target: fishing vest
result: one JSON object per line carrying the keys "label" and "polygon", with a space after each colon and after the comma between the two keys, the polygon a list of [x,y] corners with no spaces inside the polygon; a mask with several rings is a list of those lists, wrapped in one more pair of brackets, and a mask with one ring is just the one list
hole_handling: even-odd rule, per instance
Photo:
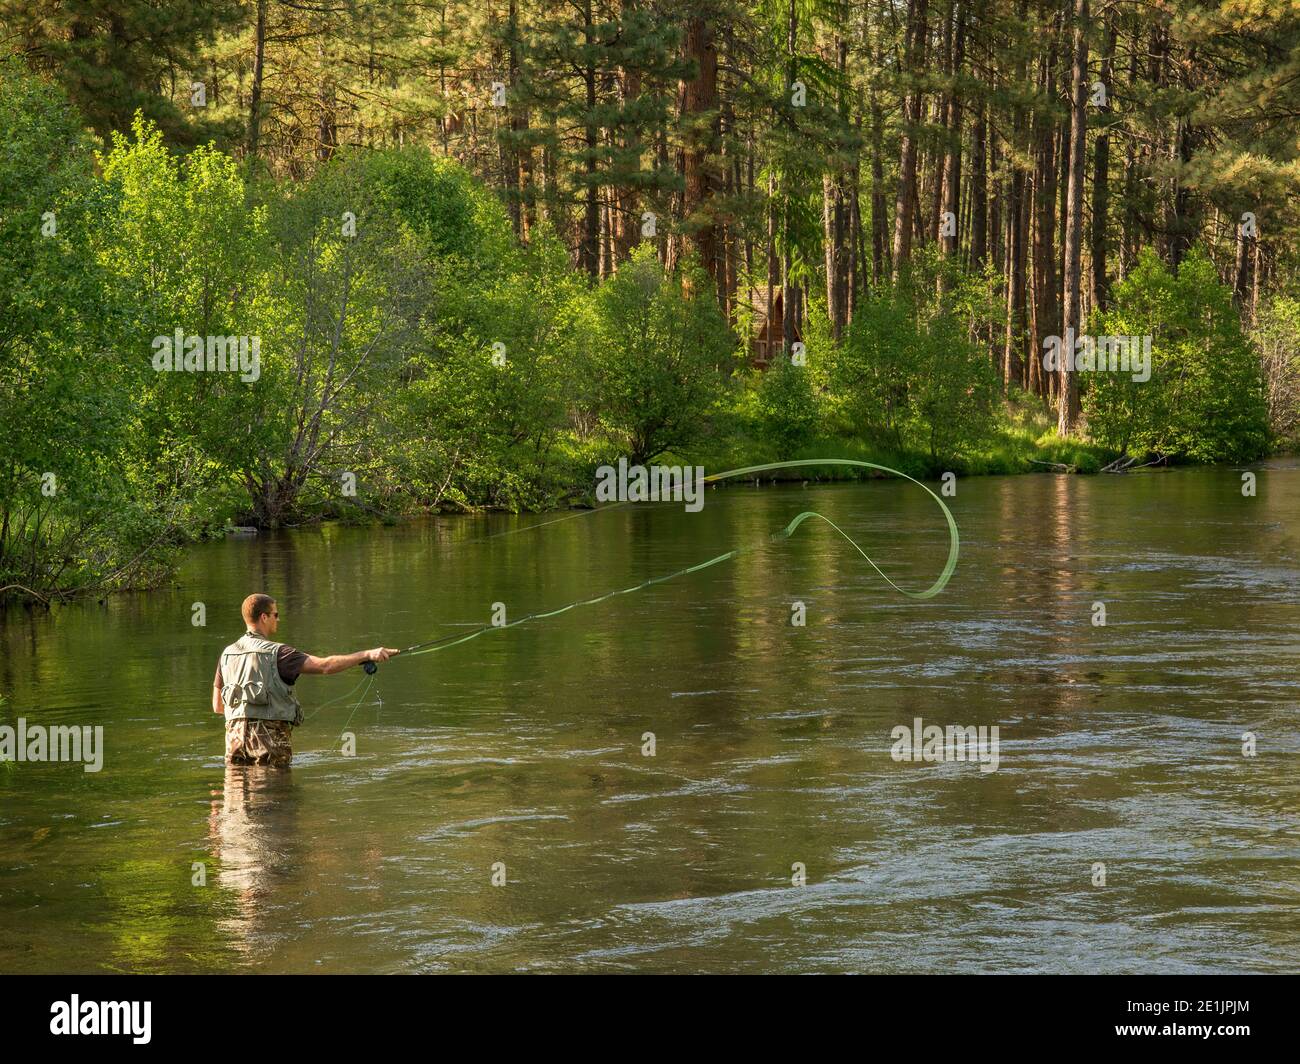
{"label": "fishing vest", "polygon": [[227,720],[252,719],[286,721],[298,726],[303,720],[300,704],[292,688],[282,680],[278,668],[278,657],[281,644],[269,641],[251,631],[222,651],[220,664],[223,686],[221,695]]}

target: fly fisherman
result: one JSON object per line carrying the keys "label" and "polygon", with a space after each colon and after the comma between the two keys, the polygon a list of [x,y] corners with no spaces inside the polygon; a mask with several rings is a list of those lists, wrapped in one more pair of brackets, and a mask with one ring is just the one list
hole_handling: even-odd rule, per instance
{"label": "fly fisherman", "polygon": [[300,674],[334,674],[368,662],[382,663],[400,651],[381,647],[349,654],[316,657],[272,639],[278,629],[279,615],[276,601],[264,594],[251,594],[241,604],[247,634],[223,650],[214,679],[212,710],[226,716],[226,758],[230,763],[288,765],[292,757],[292,728],[303,722],[302,710],[293,688]]}

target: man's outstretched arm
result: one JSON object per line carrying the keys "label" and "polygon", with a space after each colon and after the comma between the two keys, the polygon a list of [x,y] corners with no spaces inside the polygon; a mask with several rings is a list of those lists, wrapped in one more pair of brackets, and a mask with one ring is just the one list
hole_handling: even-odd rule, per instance
{"label": "man's outstretched arm", "polygon": [[380,647],[350,654],[319,657],[308,655],[302,666],[303,673],[328,675],[344,671],[370,661],[378,663],[384,662],[399,653],[398,649]]}

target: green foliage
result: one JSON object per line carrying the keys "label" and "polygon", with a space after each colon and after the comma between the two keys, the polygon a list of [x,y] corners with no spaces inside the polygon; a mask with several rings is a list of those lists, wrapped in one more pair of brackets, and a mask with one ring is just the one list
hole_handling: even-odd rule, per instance
{"label": "green foliage", "polygon": [[138,114],[132,125],[132,137],[113,134],[111,151],[99,158],[100,167],[115,196],[118,211],[102,233],[101,259],[115,272],[131,302],[140,304],[141,325],[146,331],[175,324],[203,333],[234,330],[253,297],[249,278],[256,278],[265,212],[247,207],[244,183],[232,159],[210,147],[201,147],[187,155],[177,156],[165,145],[161,130]]}
{"label": "green foliage", "polygon": [[[511,55],[507,107],[495,109],[495,153],[504,165],[503,195],[523,237],[530,213],[547,218],[565,237],[577,265],[594,278],[600,275],[602,217],[607,190],[615,190],[608,223],[621,260],[637,238],[644,208],[656,213],[666,234],[671,225],[689,231],[697,220],[677,217],[673,196],[683,188],[682,177],[665,152],[650,149],[665,142],[670,129],[686,144],[704,147],[715,140],[716,118],[697,125],[678,121],[678,85],[693,74],[691,63],[682,56],[682,23],[662,11],[636,4],[571,4],[546,0],[534,5],[513,5],[509,19],[487,24],[487,56]],[[506,72],[493,67],[492,79]]]}
{"label": "green foliage", "polygon": [[672,274],[664,273],[651,245],[641,245],[618,273],[604,282],[594,297],[594,331],[584,353],[586,393],[583,401],[605,434],[625,448],[632,462],[645,464],[670,449],[679,450],[699,437],[707,411],[719,394],[721,367],[732,349],[732,335],[712,296],[712,281],[691,261]]}
{"label": "green foliage", "polygon": [[435,157],[425,148],[410,149],[357,153],[335,167],[337,172],[355,172],[357,184],[370,189],[374,212],[390,211],[409,225],[425,242],[429,254],[441,260],[456,260],[481,271],[499,271],[512,267],[516,250],[508,216],[500,201],[479,181],[454,160]]}
{"label": "green foliage", "polygon": [[1262,370],[1265,381],[1270,429],[1276,438],[1292,448],[1300,443],[1300,301],[1291,295],[1277,295],[1266,302],[1260,309],[1258,325],[1251,337],[1260,353]]}
{"label": "green foliage", "polygon": [[934,460],[959,458],[988,441],[993,431],[997,380],[986,353],[970,336],[983,321],[979,312],[989,304],[986,280],[981,276],[960,273],[934,259],[922,260],[895,284],[878,289],[860,305],[843,343],[831,353],[828,378],[853,431],[898,451],[922,450]]}
{"label": "green foliage", "polygon": [[819,407],[809,367],[793,365],[787,356],[783,355],[762,374],[757,391],[757,411],[763,436],[773,444],[780,459],[789,458],[813,437],[819,422]]}
{"label": "green foliage", "polygon": [[389,486],[383,473],[395,437],[401,440],[402,426],[385,420],[410,360],[421,350],[431,327],[433,297],[432,262],[427,241],[386,201],[384,188],[370,184],[367,161],[345,154],[305,183],[289,186],[269,203],[265,294],[258,302],[257,331],[262,339],[263,375],[238,424],[252,433],[254,448],[239,469],[251,495],[255,520],[273,526],[298,515],[306,505],[327,500],[335,507],[373,509]]}
{"label": "green foliage", "polygon": [[[9,356],[14,346],[40,343],[81,332],[86,299],[95,289],[96,275],[84,260],[84,220],[93,208],[90,145],[80,129],[74,113],[55,89],[24,73],[19,62],[8,60],[0,63],[0,128],[5,138],[0,160],[0,239],[5,253],[0,258],[0,351]],[[53,225],[54,233],[47,235],[41,231]]]}
{"label": "green foliage", "polygon": [[421,504],[492,505],[512,509],[540,507],[554,500],[562,486],[555,480],[557,429],[563,424],[574,389],[578,342],[587,312],[587,287],[570,267],[563,245],[545,228],[518,257],[518,270],[486,278],[457,264],[443,268],[440,284],[442,314],[435,341],[411,362],[412,381],[402,394],[403,421],[411,428],[410,440],[402,451],[400,471]]}
{"label": "green foliage", "polygon": [[0,588],[16,585],[38,595],[130,582],[149,567],[148,547],[169,525],[167,500],[147,490],[149,478],[138,478],[151,459],[140,451],[134,427],[142,372],[124,348],[125,304],[95,257],[91,236],[112,209],[93,178],[90,153],[73,112],[54,90],[6,62],[0,66],[0,234],[6,253],[0,261],[0,539]]}
{"label": "green foliage", "polygon": [[[142,444],[159,456],[184,455],[186,491],[196,498],[210,499],[229,470],[248,457],[250,443],[244,420],[251,389],[233,373],[189,372],[150,372],[157,337],[172,338],[179,328],[184,336],[244,336],[257,334],[258,301],[265,297],[265,262],[268,251],[265,210],[248,206],[245,185],[232,159],[208,146],[178,157],[165,144],[160,129],[137,114],[130,138],[115,133],[110,151],[98,159],[113,207],[95,231],[96,255],[128,309],[122,354],[142,370],[137,430]],[[169,461],[164,475],[171,480],[176,468]]]}
{"label": "green foliage", "polygon": [[[1034,57],[1065,42],[1070,16],[1057,5],[902,13],[886,5],[588,5],[363,4],[322,11],[286,5],[88,0],[49,11],[21,0],[0,0],[0,34],[23,59],[0,66],[0,581],[45,591],[156,580],[177,544],[231,519],[270,525],[328,515],[383,515],[436,507],[542,508],[572,498],[589,468],[623,455],[737,466],[749,461],[848,453],[912,472],[1022,470],[1043,459],[1069,469],[1096,470],[1118,451],[1201,460],[1250,458],[1300,426],[1299,305],[1282,295],[1296,266],[1286,205],[1294,190],[1295,15],[1211,10],[1186,25],[1141,13],[1100,19],[1095,44],[1117,27],[1123,103],[1089,120],[1143,151],[1088,183],[1086,213],[1100,222],[1101,265],[1130,267],[1130,249],[1158,232],[1174,273],[1147,251],[1092,330],[1154,338],[1155,374],[1148,385],[1112,373],[1080,377],[1094,441],[1058,438],[1042,398],[996,393],[1008,294],[1003,255],[1022,223],[996,194],[1008,166],[1034,173],[1066,118],[1057,84],[1038,83]],[[768,283],[770,263],[798,294],[787,306],[810,361],[742,375],[716,292],[747,343],[752,325],[747,288]],[[153,372],[153,342],[178,330],[188,336],[257,336],[261,363],[255,383],[231,374]],[[1240,232],[1240,290],[1259,288],[1258,365],[1210,259],[1227,271],[1239,234],[1209,221],[1248,210],[1259,215],[1262,244]],[[959,247],[945,258],[934,245],[946,167],[960,159]],[[918,210],[913,254],[887,261],[894,197]],[[899,121],[918,93],[955,104],[961,123]],[[690,259],[669,274],[659,264],[690,246],[709,256],[711,276]],[[918,147],[915,179],[895,171],[905,132]],[[656,214],[655,244],[634,248],[645,210]],[[1058,241],[1032,255],[1059,282]],[[963,269],[981,221],[985,270]],[[260,26],[266,47],[259,85],[250,66]],[[190,81],[205,81],[207,108],[189,105]],[[1122,62],[1136,50],[1152,59],[1128,78]],[[97,174],[84,127],[103,137]],[[829,280],[841,335],[821,303]],[[504,108],[486,99],[494,81],[508,89]],[[30,74],[46,68],[72,100]],[[59,220],[57,234],[39,236],[47,211]],[[808,91],[802,107],[790,100],[794,79]],[[58,478],[54,496],[40,493],[46,471]],[[1185,252],[1199,233],[1212,255]]]}
{"label": "green foliage", "polygon": [[[0,36],[17,44],[35,69],[57,80],[87,124],[102,136],[125,129],[138,111],[180,140],[192,142],[197,129],[206,126],[207,109],[189,107],[190,79],[178,72],[200,69],[200,51],[220,28],[236,23],[246,11],[237,0],[80,0],[75,3],[29,3],[24,0],[0,0]],[[216,97],[217,85],[206,84],[207,95]],[[169,87],[187,102],[183,105],[166,91]],[[210,67],[200,77],[212,80]]]}
{"label": "green foliage", "polygon": [[1096,317],[1092,331],[1099,336],[1151,337],[1151,376],[1149,381],[1135,381],[1132,374],[1109,372],[1085,375],[1084,409],[1093,438],[1126,454],[1208,462],[1251,460],[1266,452],[1269,442],[1265,391],[1258,358],[1245,337],[1230,289],[1221,283],[1207,254],[1197,247],[1174,272],[1151,251],[1144,252],[1132,272],[1115,289],[1112,309]]}

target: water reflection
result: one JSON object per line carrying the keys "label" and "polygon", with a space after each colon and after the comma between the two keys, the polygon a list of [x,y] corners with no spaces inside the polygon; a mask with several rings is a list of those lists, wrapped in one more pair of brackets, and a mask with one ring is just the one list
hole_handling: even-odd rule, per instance
{"label": "water reflection", "polygon": [[292,769],[273,766],[227,764],[220,798],[213,798],[209,827],[218,886],[234,895],[234,915],[218,921],[236,948],[249,953],[257,952],[260,940],[271,933],[276,905],[289,902],[285,895],[301,876],[304,848],[299,829],[299,788],[295,783]]}

